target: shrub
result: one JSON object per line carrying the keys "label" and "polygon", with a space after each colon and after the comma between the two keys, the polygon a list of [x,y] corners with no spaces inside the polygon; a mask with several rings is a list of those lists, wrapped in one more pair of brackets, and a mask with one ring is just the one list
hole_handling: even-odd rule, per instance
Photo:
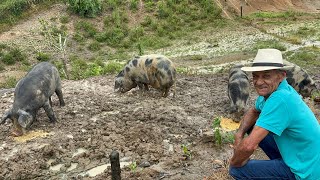
{"label": "shrub", "polygon": [[18,81],[17,80],[15,77],[6,77],[5,81],[6,82],[0,83],[0,89],[3,88],[14,88],[16,85]]}
{"label": "shrub", "polygon": [[70,22],[70,20],[68,16],[61,16],[60,18],[60,22],[63,24],[65,24],[69,22]]}
{"label": "shrub", "polygon": [[135,11],[138,10],[139,0],[130,0],[130,6],[129,7],[130,9]]}
{"label": "shrub", "polygon": [[286,49],[286,47],[278,41],[276,40],[265,40],[261,41],[258,41],[254,44],[253,49],[255,50],[267,48],[273,48],[277,49],[281,51],[285,51]]}
{"label": "shrub", "polygon": [[36,59],[41,62],[48,61],[49,61],[51,57],[50,58],[50,54],[47,54],[42,52],[38,52],[37,55]]}
{"label": "shrub", "polygon": [[12,65],[19,61],[21,62],[25,62],[26,60],[26,55],[22,53],[20,49],[16,48],[12,49],[10,49],[9,52],[5,53],[2,58],[3,63],[7,64],[8,65]]}
{"label": "shrub", "polygon": [[117,62],[111,61],[113,62],[109,62],[104,66],[103,71],[104,74],[113,74],[118,72],[122,70],[123,66],[123,65]]}
{"label": "shrub", "polygon": [[72,11],[81,16],[86,17],[93,17],[100,13],[102,9],[102,4],[101,0],[68,0],[69,7]]}
{"label": "shrub", "polygon": [[16,60],[14,59],[13,55],[8,53],[9,54],[4,54],[4,56],[2,58],[2,62],[8,65],[12,65],[15,64]]}
{"label": "shrub", "polygon": [[81,30],[83,33],[84,37],[91,37],[91,38],[95,36],[97,32],[97,30],[92,23],[90,23],[86,21],[80,21],[76,23],[76,28],[77,30]]}
{"label": "shrub", "polygon": [[143,35],[144,37],[144,29],[141,27],[139,26],[134,28],[130,31],[129,36],[131,41],[135,41],[139,40]]}
{"label": "shrub", "polygon": [[101,49],[101,46],[99,42],[94,42],[92,43],[88,46],[89,51],[90,50],[93,51],[97,51]]}

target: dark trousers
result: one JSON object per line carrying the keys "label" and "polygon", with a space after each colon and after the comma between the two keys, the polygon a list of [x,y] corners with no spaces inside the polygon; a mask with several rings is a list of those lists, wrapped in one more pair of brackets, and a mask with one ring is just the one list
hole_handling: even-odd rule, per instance
{"label": "dark trousers", "polygon": [[266,154],[271,160],[249,160],[245,166],[239,168],[230,166],[229,173],[234,179],[239,180],[243,180],[247,179],[254,180],[295,180],[295,177],[288,166],[283,162],[281,155],[273,137],[273,136],[270,132],[259,144],[259,146]]}

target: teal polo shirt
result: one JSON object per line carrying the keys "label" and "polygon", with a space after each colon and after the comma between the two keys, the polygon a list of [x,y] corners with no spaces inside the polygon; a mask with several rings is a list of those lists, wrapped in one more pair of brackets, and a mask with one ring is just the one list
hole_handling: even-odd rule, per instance
{"label": "teal polo shirt", "polygon": [[320,180],[320,126],[314,114],[295,90],[290,86],[286,80],[283,80],[280,84],[275,92],[273,92],[266,100],[263,96],[259,96],[255,105],[256,109],[261,112],[257,121],[256,125],[273,133],[274,138],[284,161],[295,175],[296,179],[311,180]]}

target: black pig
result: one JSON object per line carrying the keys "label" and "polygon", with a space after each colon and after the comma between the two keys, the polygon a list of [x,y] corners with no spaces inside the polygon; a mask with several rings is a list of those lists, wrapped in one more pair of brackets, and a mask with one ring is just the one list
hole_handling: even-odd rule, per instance
{"label": "black pig", "polygon": [[228,91],[228,95],[230,102],[230,113],[235,113],[238,119],[244,112],[248,102],[249,95],[250,89],[250,85],[248,76],[245,72],[240,69],[244,65],[238,64],[231,68],[229,72]]}
{"label": "black pig", "polygon": [[300,94],[304,97],[310,97],[313,92],[315,92],[316,89],[317,91],[316,85],[314,81],[306,71],[297,65],[287,61],[284,61],[284,64],[288,66],[292,66],[292,68],[291,68],[286,71],[287,73],[287,80],[290,85]]}
{"label": "black pig", "polygon": [[51,96],[56,93],[59,99],[61,107],[65,105],[63,98],[61,87],[61,82],[60,77],[58,71],[56,67],[50,63],[46,62],[41,62],[33,67],[17,84],[15,88],[14,95],[14,100],[13,105],[11,109],[5,113],[0,122],[1,124],[5,122],[8,118],[12,120],[14,124],[14,130],[20,130],[20,132],[13,131],[14,135],[20,136],[22,132],[20,126],[24,128],[28,128],[33,122],[36,118],[37,111],[42,107],[43,107],[45,111],[51,122],[57,121],[52,108]]}

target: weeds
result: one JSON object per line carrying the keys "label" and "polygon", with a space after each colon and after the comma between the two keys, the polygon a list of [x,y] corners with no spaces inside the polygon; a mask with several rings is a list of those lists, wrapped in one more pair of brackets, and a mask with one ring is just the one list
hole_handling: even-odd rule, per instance
{"label": "weeds", "polygon": [[214,141],[216,146],[220,147],[224,144],[233,144],[234,142],[234,132],[230,131],[231,132],[225,131],[221,128],[220,122],[221,124],[221,118],[223,117],[217,117],[213,119],[212,124],[212,128],[214,132]]}
{"label": "weeds", "polygon": [[101,0],[80,0],[82,1],[76,0],[68,0],[68,3],[70,10],[79,15],[85,17],[94,17],[99,14],[102,10],[102,4]]}
{"label": "weeds", "polygon": [[186,159],[191,160],[192,158],[192,154],[190,150],[189,150],[187,145],[183,144],[181,146],[183,154],[183,155]]}
{"label": "weeds", "polygon": [[19,48],[9,48],[9,46],[6,50],[6,52],[4,51],[5,52],[0,51],[3,54],[0,57],[2,57],[1,60],[4,64],[8,65],[12,65],[16,63],[17,62],[23,62],[24,64],[28,64],[26,56],[26,54],[22,52]]}
{"label": "weeds", "polygon": [[214,119],[212,123],[212,128],[214,131],[214,140],[215,144],[219,147],[221,147],[222,143],[222,136],[220,131],[220,127],[221,117],[218,117],[214,118]]}
{"label": "weeds", "polygon": [[15,77],[6,77],[4,82],[2,83],[0,83],[0,89],[5,88],[14,88],[16,85],[18,81]]}
{"label": "weeds", "polygon": [[285,51],[286,49],[286,47],[281,43],[277,40],[261,40],[263,41],[258,41],[254,44],[253,48],[256,52],[259,49],[269,48],[273,48],[277,49],[281,51]]}
{"label": "weeds", "polygon": [[39,62],[49,61],[51,58],[50,54],[45,53],[41,52],[38,52],[36,58]]}
{"label": "weeds", "polygon": [[136,161],[133,161],[129,166],[129,167],[132,172],[136,172],[137,166],[137,165]]}
{"label": "weeds", "polygon": [[259,12],[253,13],[248,17],[253,18],[264,18],[268,19],[279,18],[283,18],[287,19],[289,18],[293,18],[297,16],[301,16],[303,14],[298,12],[292,11],[286,11],[284,12]]}

